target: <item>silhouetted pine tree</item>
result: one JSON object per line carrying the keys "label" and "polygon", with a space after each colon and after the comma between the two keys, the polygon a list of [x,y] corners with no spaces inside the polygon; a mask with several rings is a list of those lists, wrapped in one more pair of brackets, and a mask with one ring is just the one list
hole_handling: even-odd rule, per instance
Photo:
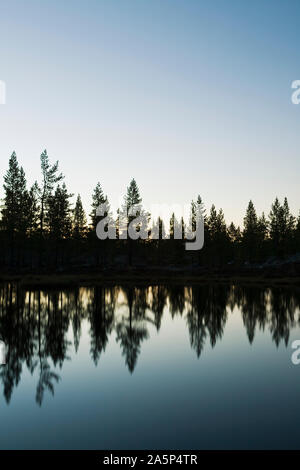
{"label": "silhouetted pine tree", "polygon": [[46,150],[43,151],[40,157],[42,177],[41,185],[39,189],[40,199],[40,215],[39,217],[40,231],[42,235],[44,232],[45,219],[47,218],[47,203],[50,199],[53,190],[56,184],[61,181],[65,177],[61,174],[62,173],[58,174],[58,160],[55,164],[51,165],[49,161],[49,157]]}
{"label": "silhouetted pine tree", "polygon": [[269,232],[273,250],[276,253],[278,253],[281,240],[281,215],[282,213],[281,206],[277,197],[276,198],[274,202],[271,207],[271,210],[269,214],[270,226]]}
{"label": "silhouetted pine tree", "polygon": [[26,206],[26,210],[28,222],[28,233],[30,237],[35,236],[38,228],[39,216],[40,211],[39,208],[39,190],[37,182],[35,182],[30,189],[27,196],[27,200],[25,202]]}
{"label": "silhouetted pine tree", "polygon": [[[61,263],[64,264],[64,261],[67,256],[67,248],[69,245],[68,241],[70,240],[72,232],[72,211],[69,199],[74,195],[68,193],[65,183],[63,183],[62,186],[58,185],[53,196],[52,194],[48,197],[47,204],[48,211],[47,212],[47,225],[49,232],[50,241],[52,241],[55,252],[55,264],[57,267],[59,256],[61,259]],[[66,241],[66,243],[62,242]]]}
{"label": "silhouetted pine tree", "polygon": [[277,197],[272,205],[271,210],[269,215],[270,223],[270,237],[272,245],[272,249],[273,253],[283,257],[286,254],[291,250],[292,246],[293,235],[295,227],[295,219],[290,212],[288,202],[286,197],[282,206]]}
{"label": "silhouetted pine tree", "polygon": [[87,231],[87,222],[85,213],[83,207],[80,195],[78,194],[77,198],[73,215],[73,237],[78,240],[85,238]]}
{"label": "silhouetted pine tree", "polygon": [[54,194],[49,196],[47,203],[48,207],[47,219],[47,223],[49,230],[49,235],[56,240],[68,239],[71,235],[72,229],[72,212],[71,205],[69,200],[73,195],[68,193],[65,183],[63,183],[62,186],[58,185],[56,189]]}
{"label": "silhouetted pine tree", "polygon": [[207,223],[207,217],[205,208],[204,204],[200,195],[199,194],[195,203],[192,199],[191,206],[191,214],[190,214],[192,230],[195,231],[196,227],[196,212],[198,206],[198,210],[201,212],[204,222],[205,226]]}
{"label": "silhouetted pine tree", "polygon": [[108,201],[107,196],[104,195],[100,182],[98,182],[94,190],[92,197],[92,205],[91,203],[92,210],[90,214],[92,229],[95,233],[97,223],[105,216],[101,217],[97,215],[97,210],[101,204],[107,203]]}
{"label": "silhouetted pine tree", "polygon": [[[122,236],[122,234],[126,228],[136,217],[140,217],[141,222],[136,225],[135,229],[138,233],[142,227],[147,231],[147,227],[149,214],[146,214],[142,206],[142,200],[138,186],[134,178],[133,178],[130,183],[127,189],[126,193],[124,197],[124,202],[121,209],[118,214],[119,224],[119,236]],[[128,249],[128,262],[130,266],[132,265],[133,251],[133,240],[129,237],[127,241]],[[137,210],[136,215],[131,215],[129,212],[133,206],[139,206],[139,210]],[[136,242],[135,245],[137,247],[140,245]]]}
{"label": "silhouetted pine tree", "polygon": [[141,198],[139,189],[135,180],[136,179],[132,179],[128,187],[127,188],[126,194],[124,198],[124,203],[123,207],[126,211],[128,216],[128,209],[134,205],[138,205],[142,203],[142,198]]}
{"label": "silhouetted pine tree", "polygon": [[252,200],[250,200],[248,205],[244,219],[243,243],[244,253],[244,259],[251,262],[256,260],[257,256],[258,231],[258,219],[256,211]]}
{"label": "silhouetted pine tree", "polygon": [[5,194],[4,201],[4,206],[2,210],[2,217],[1,224],[8,238],[10,249],[10,264],[14,264],[16,240],[19,242],[26,239],[26,234],[28,226],[28,217],[26,203],[28,199],[28,194],[26,188],[26,180],[23,168],[19,166],[15,152],[13,152],[9,161],[9,167],[5,176],[4,177],[4,185],[3,185]]}
{"label": "silhouetted pine tree", "polygon": [[221,208],[217,214],[216,207],[212,205],[209,216],[207,220],[208,234],[207,240],[208,250],[209,257],[211,261],[210,264],[214,265],[218,265],[224,262],[226,258],[226,254],[228,250],[229,238],[228,238],[226,222],[225,221],[224,214]]}
{"label": "silhouetted pine tree", "polygon": [[[106,217],[108,217],[108,224],[112,224],[113,220],[107,196],[103,192],[100,182],[98,182],[94,190],[92,197],[92,210],[90,214],[91,221],[90,244],[95,254],[96,265],[103,264],[107,256],[108,248],[108,240],[101,240],[97,238],[96,233],[96,228],[98,223]],[[100,206],[105,203],[108,209],[103,216],[97,215],[97,211]]]}
{"label": "silhouetted pine tree", "polygon": [[257,227],[257,251],[259,260],[261,260],[265,259],[268,254],[268,237],[269,239],[268,230],[269,224],[267,220],[266,219],[264,212],[263,212],[261,216],[258,218]]}
{"label": "silhouetted pine tree", "polygon": [[241,249],[242,235],[240,227],[236,227],[234,223],[232,222],[229,226],[227,230],[227,234],[229,243],[229,251],[228,249],[229,260],[230,264],[240,264],[242,255],[241,253]]}
{"label": "silhouetted pine tree", "polygon": [[284,201],[282,208],[282,220],[281,233],[283,244],[283,254],[288,254],[292,251],[293,245],[293,240],[296,221],[295,217],[291,214],[287,198],[285,196]]}
{"label": "silhouetted pine tree", "polygon": [[15,152],[13,152],[9,161],[9,167],[5,176],[4,177],[4,184],[3,186],[5,194],[4,201],[4,207],[2,210],[2,218],[1,223],[4,230],[12,237],[18,229],[20,224],[20,219],[23,219],[22,210],[22,204],[24,193],[26,189],[26,184],[25,177],[19,166]]}

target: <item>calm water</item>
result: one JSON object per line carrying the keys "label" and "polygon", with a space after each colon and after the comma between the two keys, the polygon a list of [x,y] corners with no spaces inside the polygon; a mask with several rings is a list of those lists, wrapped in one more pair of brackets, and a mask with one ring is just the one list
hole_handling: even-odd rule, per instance
{"label": "calm water", "polygon": [[300,448],[299,426],[300,422],[300,367],[291,363],[291,342],[300,338],[300,289],[282,288],[262,288],[218,285],[186,287],[182,286],[120,287],[99,287],[70,290],[26,290],[10,284],[0,286],[0,336],[8,346],[7,366],[0,366],[0,448],[160,449],[257,448]]}

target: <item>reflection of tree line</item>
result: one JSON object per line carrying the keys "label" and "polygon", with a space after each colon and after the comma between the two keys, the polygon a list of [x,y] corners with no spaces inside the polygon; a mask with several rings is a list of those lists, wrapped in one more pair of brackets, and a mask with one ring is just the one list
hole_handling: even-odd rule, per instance
{"label": "reflection of tree line", "polygon": [[151,325],[159,331],[164,313],[168,309],[173,319],[177,314],[186,319],[191,346],[199,357],[207,341],[213,346],[222,338],[229,312],[237,307],[241,312],[243,321],[250,343],[254,340],[255,331],[269,329],[276,346],[282,339],[287,346],[290,329],[299,323],[300,291],[277,287],[272,289],[253,287],[218,285],[203,285],[187,287],[176,286],[128,287],[110,287],[80,288],[61,291],[55,290],[24,290],[17,284],[0,285],[0,335],[8,347],[7,364],[0,368],[0,376],[6,401],[10,401],[13,389],[19,384],[23,365],[26,365],[31,374],[38,371],[38,378],[36,392],[36,401],[41,406],[45,389],[54,394],[54,385],[61,379],[55,370],[58,365],[60,369],[68,356],[71,344],[69,330],[72,330],[74,348],[77,353],[80,342],[82,322],[87,321],[89,325],[90,345],[90,352],[93,362],[97,364],[109,341],[110,335],[114,333],[129,371],[133,372],[136,366],[142,343],[149,337],[148,327]]}

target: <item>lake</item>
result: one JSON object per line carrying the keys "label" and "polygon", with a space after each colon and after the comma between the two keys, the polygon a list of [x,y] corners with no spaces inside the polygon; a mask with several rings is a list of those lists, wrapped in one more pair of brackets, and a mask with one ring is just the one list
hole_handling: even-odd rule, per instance
{"label": "lake", "polygon": [[217,284],[155,286],[103,286],[72,288],[26,288],[13,283],[0,284],[0,337],[7,346],[6,365],[0,366],[0,449],[251,449],[300,448],[299,428],[300,412],[300,367],[292,363],[292,342],[300,337],[300,287],[264,287]]}

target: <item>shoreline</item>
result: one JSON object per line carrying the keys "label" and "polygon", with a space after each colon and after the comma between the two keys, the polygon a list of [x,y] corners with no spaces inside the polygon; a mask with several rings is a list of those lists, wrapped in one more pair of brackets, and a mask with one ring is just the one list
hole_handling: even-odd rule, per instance
{"label": "shoreline", "polygon": [[145,269],[132,268],[124,270],[104,270],[84,272],[55,272],[51,273],[37,272],[6,272],[0,273],[0,283],[13,282],[25,287],[28,286],[39,286],[66,287],[79,286],[86,287],[100,284],[105,285],[114,285],[118,284],[123,285],[129,284],[142,285],[156,285],[163,284],[170,285],[183,284],[188,285],[218,283],[233,283],[257,285],[294,285],[300,287],[300,274],[296,273],[281,273],[276,271],[260,272],[251,272],[247,271],[233,272],[200,272],[196,270],[187,270],[179,269],[173,270],[151,269],[153,270]]}

